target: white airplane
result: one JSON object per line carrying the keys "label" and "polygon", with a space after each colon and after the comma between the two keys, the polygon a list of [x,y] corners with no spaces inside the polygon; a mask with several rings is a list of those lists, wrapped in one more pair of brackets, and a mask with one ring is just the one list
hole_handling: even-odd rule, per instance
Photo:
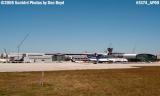
{"label": "white airplane", "polygon": [[10,60],[8,59],[3,58],[5,59],[0,59],[0,63],[6,63]]}
{"label": "white airplane", "polygon": [[112,63],[119,62],[127,62],[129,61],[125,58],[100,58],[98,59],[94,58],[90,58],[89,61],[97,62],[101,63],[108,62],[114,62]]}
{"label": "white airplane", "polygon": [[109,58],[109,62],[127,62],[129,61],[125,58]]}

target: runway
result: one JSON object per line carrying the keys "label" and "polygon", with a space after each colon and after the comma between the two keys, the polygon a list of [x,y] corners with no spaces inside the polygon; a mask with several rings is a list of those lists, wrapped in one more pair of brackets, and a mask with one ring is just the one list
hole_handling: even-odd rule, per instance
{"label": "runway", "polygon": [[21,72],[38,71],[52,71],[69,70],[79,70],[96,69],[121,69],[136,68],[140,68],[140,66],[160,66],[160,63],[156,62],[157,63],[134,63],[124,64],[120,63],[102,64],[85,63],[80,63],[64,62],[60,63],[54,62],[52,63],[0,63],[0,72]]}

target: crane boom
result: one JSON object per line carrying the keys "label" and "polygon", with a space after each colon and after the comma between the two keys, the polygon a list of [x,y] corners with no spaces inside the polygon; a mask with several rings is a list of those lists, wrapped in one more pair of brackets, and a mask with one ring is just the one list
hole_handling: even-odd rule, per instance
{"label": "crane boom", "polygon": [[28,37],[30,34],[29,32],[28,34],[26,34],[24,38],[17,47],[18,49],[18,58],[19,60],[19,56],[20,48],[24,42]]}
{"label": "crane boom", "polygon": [[17,47],[21,47],[21,46],[27,38],[28,37],[30,33],[26,34],[26,36],[24,38]]}

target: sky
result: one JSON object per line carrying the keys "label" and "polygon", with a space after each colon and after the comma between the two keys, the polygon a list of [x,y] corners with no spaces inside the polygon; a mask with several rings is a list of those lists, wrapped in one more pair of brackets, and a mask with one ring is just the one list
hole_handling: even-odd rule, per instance
{"label": "sky", "polygon": [[145,5],[136,5],[136,0],[64,0],[65,4],[61,6],[55,5],[49,5],[45,6],[39,5],[0,5],[0,52],[3,52],[4,47],[9,52],[17,52],[17,46],[23,39],[27,33],[31,33],[26,40],[25,40],[20,49],[21,52],[70,52],[74,53],[76,52],[80,53],[85,52],[103,52],[109,47],[113,47],[115,52],[136,53],[155,53],[160,52],[160,16],[160,5],[153,5],[149,6]]}

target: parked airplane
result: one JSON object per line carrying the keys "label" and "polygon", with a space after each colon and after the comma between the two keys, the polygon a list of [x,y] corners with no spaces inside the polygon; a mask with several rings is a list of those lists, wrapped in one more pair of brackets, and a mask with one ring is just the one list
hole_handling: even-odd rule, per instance
{"label": "parked airplane", "polygon": [[1,58],[0,61],[0,63],[6,63],[10,60],[6,58],[5,58]]}
{"label": "parked airplane", "polygon": [[90,58],[89,61],[94,62],[100,63],[109,62],[114,62],[112,63],[119,62],[128,62],[128,60],[124,58],[97,58],[99,59],[94,58]]}

